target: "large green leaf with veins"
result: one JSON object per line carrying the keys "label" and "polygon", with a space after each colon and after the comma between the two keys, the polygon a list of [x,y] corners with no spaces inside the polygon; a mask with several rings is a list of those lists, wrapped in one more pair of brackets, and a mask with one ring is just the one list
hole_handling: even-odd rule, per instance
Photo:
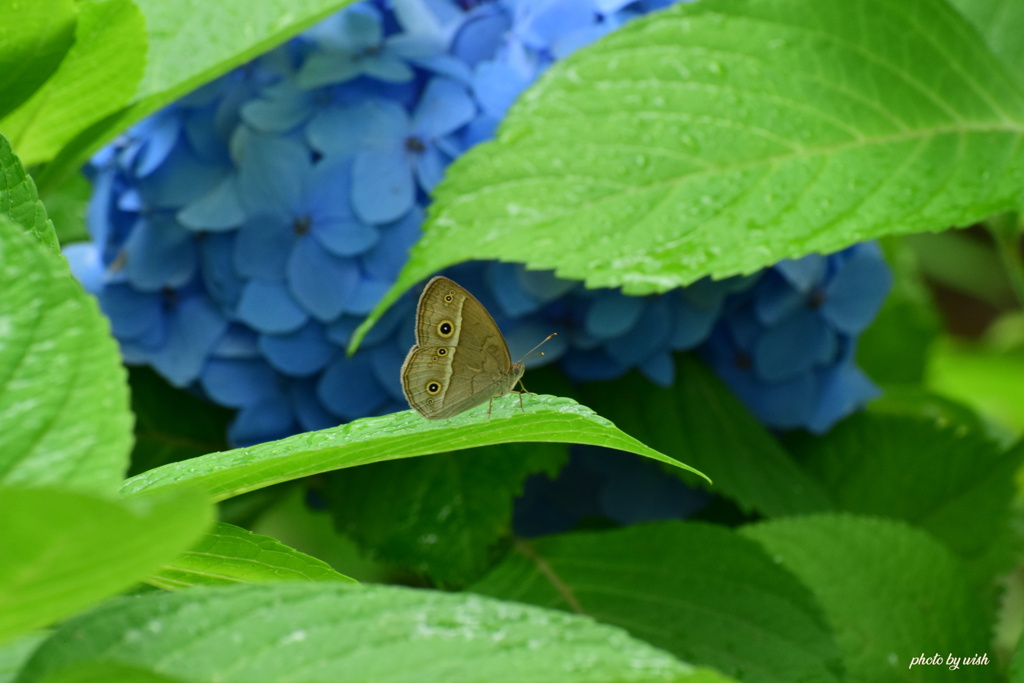
{"label": "large green leaf with veins", "polygon": [[681,4],[639,19],[554,65],[511,109],[496,140],[478,146],[455,162],[436,192],[430,218],[398,281],[371,317],[367,326],[402,292],[441,268],[474,258],[516,261],[597,287],[622,287],[627,294],[662,292],[708,276],[718,278],[756,271],[785,258],[836,251],[854,243],[892,233],[910,233],[965,225],[1019,204],[1024,175],[1019,152],[1024,124],[1024,97],[1019,84],[964,18],[940,0],[809,2],[802,0],[705,0]]}

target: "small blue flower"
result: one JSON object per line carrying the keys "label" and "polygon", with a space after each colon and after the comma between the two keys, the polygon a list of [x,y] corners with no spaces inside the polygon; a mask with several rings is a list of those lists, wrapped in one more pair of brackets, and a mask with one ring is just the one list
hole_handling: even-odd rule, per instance
{"label": "small blue flower", "polygon": [[351,6],[340,13],[329,17],[306,34],[320,49],[309,56],[298,73],[298,85],[308,88],[347,81],[362,75],[389,82],[404,82],[413,79],[414,73],[407,60],[417,57],[426,57],[440,52],[443,48],[438,39],[428,34],[419,35],[406,33],[389,36],[385,34],[382,16],[373,5],[364,3]]}
{"label": "small blue flower", "polygon": [[447,78],[435,77],[428,82],[411,117],[399,104],[384,100],[369,100],[361,106],[336,108],[321,114],[308,125],[307,132],[312,146],[325,156],[353,158],[352,206],[357,216],[368,223],[388,223],[399,219],[411,210],[417,198],[417,187],[426,193],[434,189],[455,152],[446,137],[470,121],[476,113],[476,107],[465,87]]}
{"label": "small blue flower", "polygon": [[[308,149],[294,140],[253,137],[246,150],[239,173],[240,197],[249,217],[240,229],[234,247],[234,266],[243,277],[269,283],[287,283],[277,298],[284,306],[286,298],[319,320],[329,322],[346,310],[359,281],[359,265],[353,258],[371,250],[378,240],[378,230],[355,216],[344,188],[350,187],[352,176],[351,162],[347,159],[325,158],[314,164]],[[290,313],[292,330],[304,322]],[[268,330],[272,332],[288,331],[283,329]]]}

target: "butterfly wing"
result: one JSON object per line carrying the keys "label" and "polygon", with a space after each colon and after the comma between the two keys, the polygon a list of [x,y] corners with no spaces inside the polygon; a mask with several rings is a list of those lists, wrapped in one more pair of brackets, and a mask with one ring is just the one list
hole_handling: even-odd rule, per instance
{"label": "butterfly wing", "polygon": [[481,303],[466,290],[448,278],[437,276],[428,283],[420,297],[417,313],[416,333],[417,343],[408,354],[401,370],[403,390],[411,407],[429,419],[441,419],[450,417],[510,391],[523,372],[521,364],[512,364],[507,345],[496,323]]}
{"label": "butterfly wing", "polygon": [[480,350],[458,348],[459,360],[456,364],[447,363],[436,353],[440,347],[426,347],[417,345],[411,349],[402,367],[402,386],[411,407],[428,419],[444,419],[456,415],[511,391],[517,381],[523,376],[523,365],[514,363],[509,373],[499,371],[493,357]]}

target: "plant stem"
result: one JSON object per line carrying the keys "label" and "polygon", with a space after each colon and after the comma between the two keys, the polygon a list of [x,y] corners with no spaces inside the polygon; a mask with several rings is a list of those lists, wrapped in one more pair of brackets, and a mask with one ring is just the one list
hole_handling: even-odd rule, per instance
{"label": "plant stem", "polygon": [[1019,217],[1016,211],[995,217],[988,221],[986,225],[995,243],[997,251],[1019,306],[1024,310],[1024,259],[1022,259],[1020,239],[1021,235]]}

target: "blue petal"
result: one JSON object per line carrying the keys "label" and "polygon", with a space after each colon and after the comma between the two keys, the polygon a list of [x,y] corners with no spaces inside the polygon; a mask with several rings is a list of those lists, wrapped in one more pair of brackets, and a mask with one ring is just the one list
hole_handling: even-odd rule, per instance
{"label": "blue petal", "polygon": [[136,339],[161,323],[163,304],[163,297],[162,293],[141,292],[125,284],[114,284],[101,289],[98,297],[102,310],[111,321],[112,332],[119,339]]}
{"label": "blue petal", "polygon": [[420,227],[422,223],[422,212],[418,206],[414,206],[411,211],[396,222],[378,226],[379,240],[373,248],[361,257],[362,266],[370,278],[386,282],[393,281],[407,260],[409,248],[420,238]]}
{"label": "blue petal", "polygon": [[281,216],[257,216],[253,217],[237,231],[233,252],[233,261],[235,269],[242,277],[269,280],[281,279],[285,274],[287,261],[294,245],[305,240],[297,240],[293,229],[281,222]]}
{"label": "blue petal", "polygon": [[180,111],[172,107],[156,113],[150,117],[152,125],[146,133],[139,152],[134,161],[133,172],[138,177],[144,177],[150,174],[165,161],[178,141],[181,126]]}
{"label": "blue petal", "polygon": [[747,351],[751,351],[759,339],[764,330],[763,326],[759,323],[751,307],[744,307],[729,313],[723,317],[723,321],[734,343],[740,348]]}
{"label": "blue petal", "polygon": [[116,205],[119,210],[126,212],[140,212],[146,207],[147,202],[142,198],[138,188],[132,187],[125,187],[117,198]]}
{"label": "blue petal", "polygon": [[734,345],[728,334],[719,328],[713,335],[711,340],[702,347],[702,352],[716,372],[750,410],[762,421],[770,426],[782,428],[794,428],[804,425],[814,407],[816,383],[813,373],[806,373],[788,382],[773,384],[763,383],[754,376],[748,359],[744,361],[745,353]]}
{"label": "blue petal", "polygon": [[565,356],[562,360],[562,366],[570,377],[577,381],[599,381],[612,379],[619,376],[625,372],[626,368],[607,355],[603,349],[576,351]]}
{"label": "blue petal", "polygon": [[805,294],[810,292],[812,288],[821,282],[825,275],[826,267],[826,258],[815,253],[796,260],[786,259],[775,264],[772,269],[781,275],[797,290]]}
{"label": "blue petal", "polygon": [[377,381],[374,371],[369,362],[364,356],[357,355],[350,359],[341,354],[324,372],[318,384],[317,393],[322,403],[334,414],[346,420],[352,420],[370,415],[376,407],[387,399],[387,393]]}
{"label": "blue petal", "polygon": [[749,384],[736,389],[738,395],[759,420],[772,427],[783,429],[792,429],[806,425],[815,406],[816,382],[813,373],[807,373],[787,382],[758,386]]}
{"label": "blue petal", "polygon": [[86,211],[86,222],[90,233],[94,241],[102,249],[107,243],[110,236],[116,232],[112,225],[116,216],[121,217],[120,213],[115,214],[113,210],[113,200],[116,196],[115,191],[115,186],[117,178],[113,170],[104,169],[92,177],[92,193],[89,199]]}
{"label": "blue petal", "polygon": [[259,357],[260,353],[258,346],[258,334],[250,328],[237,323],[231,323],[211,351],[211,358],[232,359],[246,359]]}
{"label": "blue petal", "polygon": [[503,117],[513,102],[525,88],[529,85],[529,81],[517,70],[502,62],[489,61],[479,64],[474,75],[473,86],[473,92],[483,111],[492,116],[498,118]]}
{"label": "blue petal", "polygon": [[453,54],[472,67],[484,60],[492,59],[505,40],[506,35],[512,26],[512,19],[505,7],[497,3],[478,4],[472,9],[462,26],[453,38],[450,49]]}
{"label": "blue petal", "polygon": [[418,134],[429,139],[449,134],[472,120],[476,114],[476,107],[469,93],[464,86],[446,78],[435,77],[427,84],[413,117],[412,128]]}
{"label": "blue petal", "polygon": [[464,149],[468,149],[484,141],[492,139],[496,136],[497,127],[500,122],[500,118],[484,113],[482,113],[468,124],[461,135],[461,139]]}
{"label": "blue petal", "polygon": [[503,312],[507,315],[517,317],[532,313],[540,308],[545,303],[537,297],[527,291],[521,286],[518,274],[519,268],[516,264],[496,262],[486,265],[488,283],[493,294]]}
{"label": "blue petal", "polygon": [[293,82],[289,80],[264,89],[259,99],[251,100],[243,105],[240,112],[242,117],[248,124],[261,131],[281,133],[290,131],[308,120],[315,110],[315,96],[307,90],[296,87]]}
{"label": "blue petal", "polygon": [[72,273],[85,290],[95,295],[102,290],[105,282],[105,269],[95,244],[91,242],[79,242],[66,245],[62,249],[62,253],[68,261]]}
{"label": "blue petal", "polygon": [[673,330],[667,344],[673,350],[687,350],[700,344],[709,336],[712,328],[719,318],[717,309],[703,309],[692,306],[687,299],[682,296],[674,297],[673,306],[673,315],[674,319]]}
{"label": "blue petal", "polygon": [[326,85],[346,82],[362,74],[362,65],[351,53],[337,51],[312,53],[305,61],[297,76],[297,82],[300,87],[307,89],[317,88]]}
{"label": "blue petal", "polygon": [[[415,314],[415,302],[411,296],[405,295],[389,308],[363,339],[361,347],[368,348],[384,343],[394,343],[400,348],[410,348],[414,342],[413,322]],[[349,342],[354,331],[366,316],[345,314],[341,316],[327,327],[328,338],[337,345],[346,346]]]}
{"label": "blue petal", "polygon": [[675,378],[674,371],[675,367],[672,355],[667,351],[660,351],[647,358],[639,367],[640,371],[654,383],[663,387],[670,387],[673,383]]}
{"label": "blue petal", "polygon": [[186,206],[177,213],[177,218],[185,226],[196,230],[223,231],[238,227],[245,218],[238,196],[235,176],[231,175],[226,177],[206,194]]}
{"label": "blue petal", "polygon": [[338,425],[338,418],[330,413],[320,402],[316,393],[316,382],[311,379],[294,381],[287,392],[292,411],[298,420],[300,427],[306,431],[321,430]]}
{"label": "blue petal", "polygon": [[386,40],[386,51],[392,55],[406,60],[418,58],[425,58],[443,53],[445,49],[445,41],[442,37],[429,35],[425,33],[401,33],[393,35]]}
{"label": "blue petal", "polygon": [[418,157],[415,164],[416,177],[420,186],[424,192],[430,194],[443,178],[446,167],[450,162],[449,158],[434,146],[429,146]]}
{"label": "blue petal", "polygon": [[376,98],[351,106],[330,108],[319,114],[307,125],[306,135],[312,147],[326,156],[333,158],[344,158],[365,149],[398,149],[411,131],[407,113],[398,102]]}
{"label": "blue petal", "polygon": [[800,291],[781,275],[770,271],[765,276],[760,282],[753,295],[758,321],[767,326],[772,326],[788,316],[801,307],[807,307],[807,291]]}
{"label": "blue petal", "polygon": [[368,4],[357,4],[346,8],[341,14],[341,20],[339,24],[339,40],[338,45],[353,51],[361,51],[367,48],[377,48],[383,39],[384,33],[383,22],[381,14],[376,8]]}
{"label": "blue petal", "polygon": [[179,387],[186,386],[197,379],[203,364],[214,345],[227,327],[227,322],[211,303],[203,297],[191,297],[180,302],[168,321],[166,344],[152,360],[152,365],[172,384]]}
{"label": "blue petal", "polygon": [[171,217],[160,214],[153,214],[148,222],[137,226],[125,245],[126,259],[124,271],[130,282],[139,289],[145,291],[154,291],[169,287],[178,287],[189,281],[196,272],[197,262],[195,235],[181,226]]}
{"label": "blue petal", "polygon": [[361,220],[370,223],[388,223],[399,219],[413,206],[415,191],[411,170],[399,151],[370,151],[359,154],[355,160],[352,198],[355,211]]}
{"label": "blue petal", "polygon": [[400,372],[406,353],[404,349],[400,349],[392,344],[369,349],[366,353],[378,385],[382,387],[389,394],[392,399],[405,403],[406,401],[401,385]]}
{"label": "blue petal", "polygon": [[295,331],[306,323],[308,318],[306,313],[293,298],[284,284],[280,282],[250,281],[244,288],[236,313],[239,319],[261,332],[268,334],[282,334]]}
{"label": "blue petal", "polygon": [[892,275],[886,264],[879,255],[866,250],[856,252],[838,271],[826,287],[824,304],[821,310],[822,314],[841,332],[852,335],[858,334],[866,328],[877,314],[892,284]]}
{"label": "blue petal", "polygon": [[202,281],[212,298],[219,304],[225,312],[232,312],[237,304],[244,283],[234,267],[234,248],[235,236],[231,234],[211,234],[199,243],[200,273]]}
{"label": "blue petal", "polygon": [[590,44],[616,29],[618,22],[607,21],[600,23],[596,23],[578,28],[558,37],[553,43],[551,50],[553,57],[557,60],[564,59],[577,50]]}
{"label": "blue petal", "polygon": [[806,426],[810,431],[820,434],[829,430],[837,421],[846,416],[865,403],[881,394],[880,390],[866,377],[860,369],[851,364],[843,364],[819,373],[819,394],[817,404]]}
{"label": "blue petal", "polygon": [[431,72],[437,75],[446,77],[468,86],[472,84],[472,72],[466,63],[448,54],[438,54],[425,57],[408,57],[410,62],[421,69]]}
{"label": "blue petal", "polygon": [[566,34],[589,26],[595,21],[596,9],[593,0],[549,0],[545,2],[520,3],[516,9],[516,32],[528,46],[541,50],[551,47],[559,38]]}
{"label": "blue petal", "polygon": [[207,395],[218,404],[234,408],[250,405],[276,395],[276,373],[263,359],[229,360],[212,358],[205,363],[200,378],[200,384]]}
{"label": "blue petal", "polygon": [[359,277],[358,266],[350,259],[339,258],[326,251],[314,240],[306,238],[298,241],[289,258],[287,268],[289,287],[296,300],[311,314],[322,322],[330,322],[346,309],[349,297],[357,284]]}
{"label": "blue petal", "polygon": [[354,219],[347,220],[335,219],[315,219],[312,234],[325,249],[338,256],[354,256],[366,252],[376,244],[379,238],[377,230],[373,227]]}
{"label": "blue petal", "polygon": [[464,10],[451,0],[394,0],[391,5],[399,25],[407,33],[427,36],[443,43],[447,42],[451,32],[464,20]]}
{"label": "blue petal", "polygon": [[614,338],[624,334],[635,325],[644,311],[645,299],[640,297],[627,296],[620,293],[608,291],[600,293],[588,309],[585,321],[585,331],[592,336],[602,339]]}
{"label": "blue petal", "polygon": [[306,187],[313,168],[309,150],[294,140],[261,136],[251,136],[237,153],[242,155],[239,165],[237,188],[241,204],[249,215],[282,212],[298,215],[306,211]]}
{"label": "blue petal", "polygon": [[558,278],[551,270],[529,270],[521,266],[516,268],[518,282],[523,289],[537,299],[547,302],[553,301],[580,287],[580,282]]}
{"label": "blue petal", "polygon": [[199,158],[211,163],[228,166],[230,162],[226,140],[226,132],[217,124],[222,123],[207,111],[192,111],[187,114],[184,123],[184,133],[192,150]]}
{"label": "blue petal", "polygon": [[672,330],[673,321],[668,309],[668,303],[662,298],[649,298],[640,317],[627,333],[608,341],[606,348],[609,354],[623,364],[631,367],[636,365],[658,350],[667,348],[667,340]]}
{"label": "blue petal", "polygon": [[829,339],[833,334],[816,312],[808,309],[801,309],[777,325],[767,328],[758,340],[753,350],[754,361],[757,374],[765,382],[778,382],[791,379],[810,370],[822,353],[822,347],[834,347],[834,339]]}
{"label": "blue petal", "polygon": [[272,335],[264,334],[259,337],[259,347],[269,362],[282,373],[293,376],[306,376],[320,371],[339,349],[327,340],[323,326],[317,322],[311,321],[296,331],[288,334]]}
{"label": "blue petal", "polygon": [[370,77],[384,81],[400,83],[412,80],[414,73],[411,67],[399,56],[383,52],[371,58],[367,57],[360,60],[358,64],[362,73]]}
{"label": "blue petal", "polygon": [[228,437],[231,443],[237,446],[245,446],[283,438],[296,432],[296,424],[288,402],[284,396],[277,395],[272,398],[245,407],[239,411],[228,429]]}
{"label": "blue petal", "polygon": [[393,283],[389,281],[383,281],[361,277],[358,281],[345,304],[345,309],[347,313],[358,315],[365,315],[371,312]]}
{"label": "blue petal", "polygon": [[137,179],[139,189],[146,198],[147,207],[153,209],[178,209],[198,199],[207,193],[209,189],[220,182],[227,173],[226,167],[211,164],[207,161],[199,158],[189,149],[179,144],[161,166],[148,176]]}

